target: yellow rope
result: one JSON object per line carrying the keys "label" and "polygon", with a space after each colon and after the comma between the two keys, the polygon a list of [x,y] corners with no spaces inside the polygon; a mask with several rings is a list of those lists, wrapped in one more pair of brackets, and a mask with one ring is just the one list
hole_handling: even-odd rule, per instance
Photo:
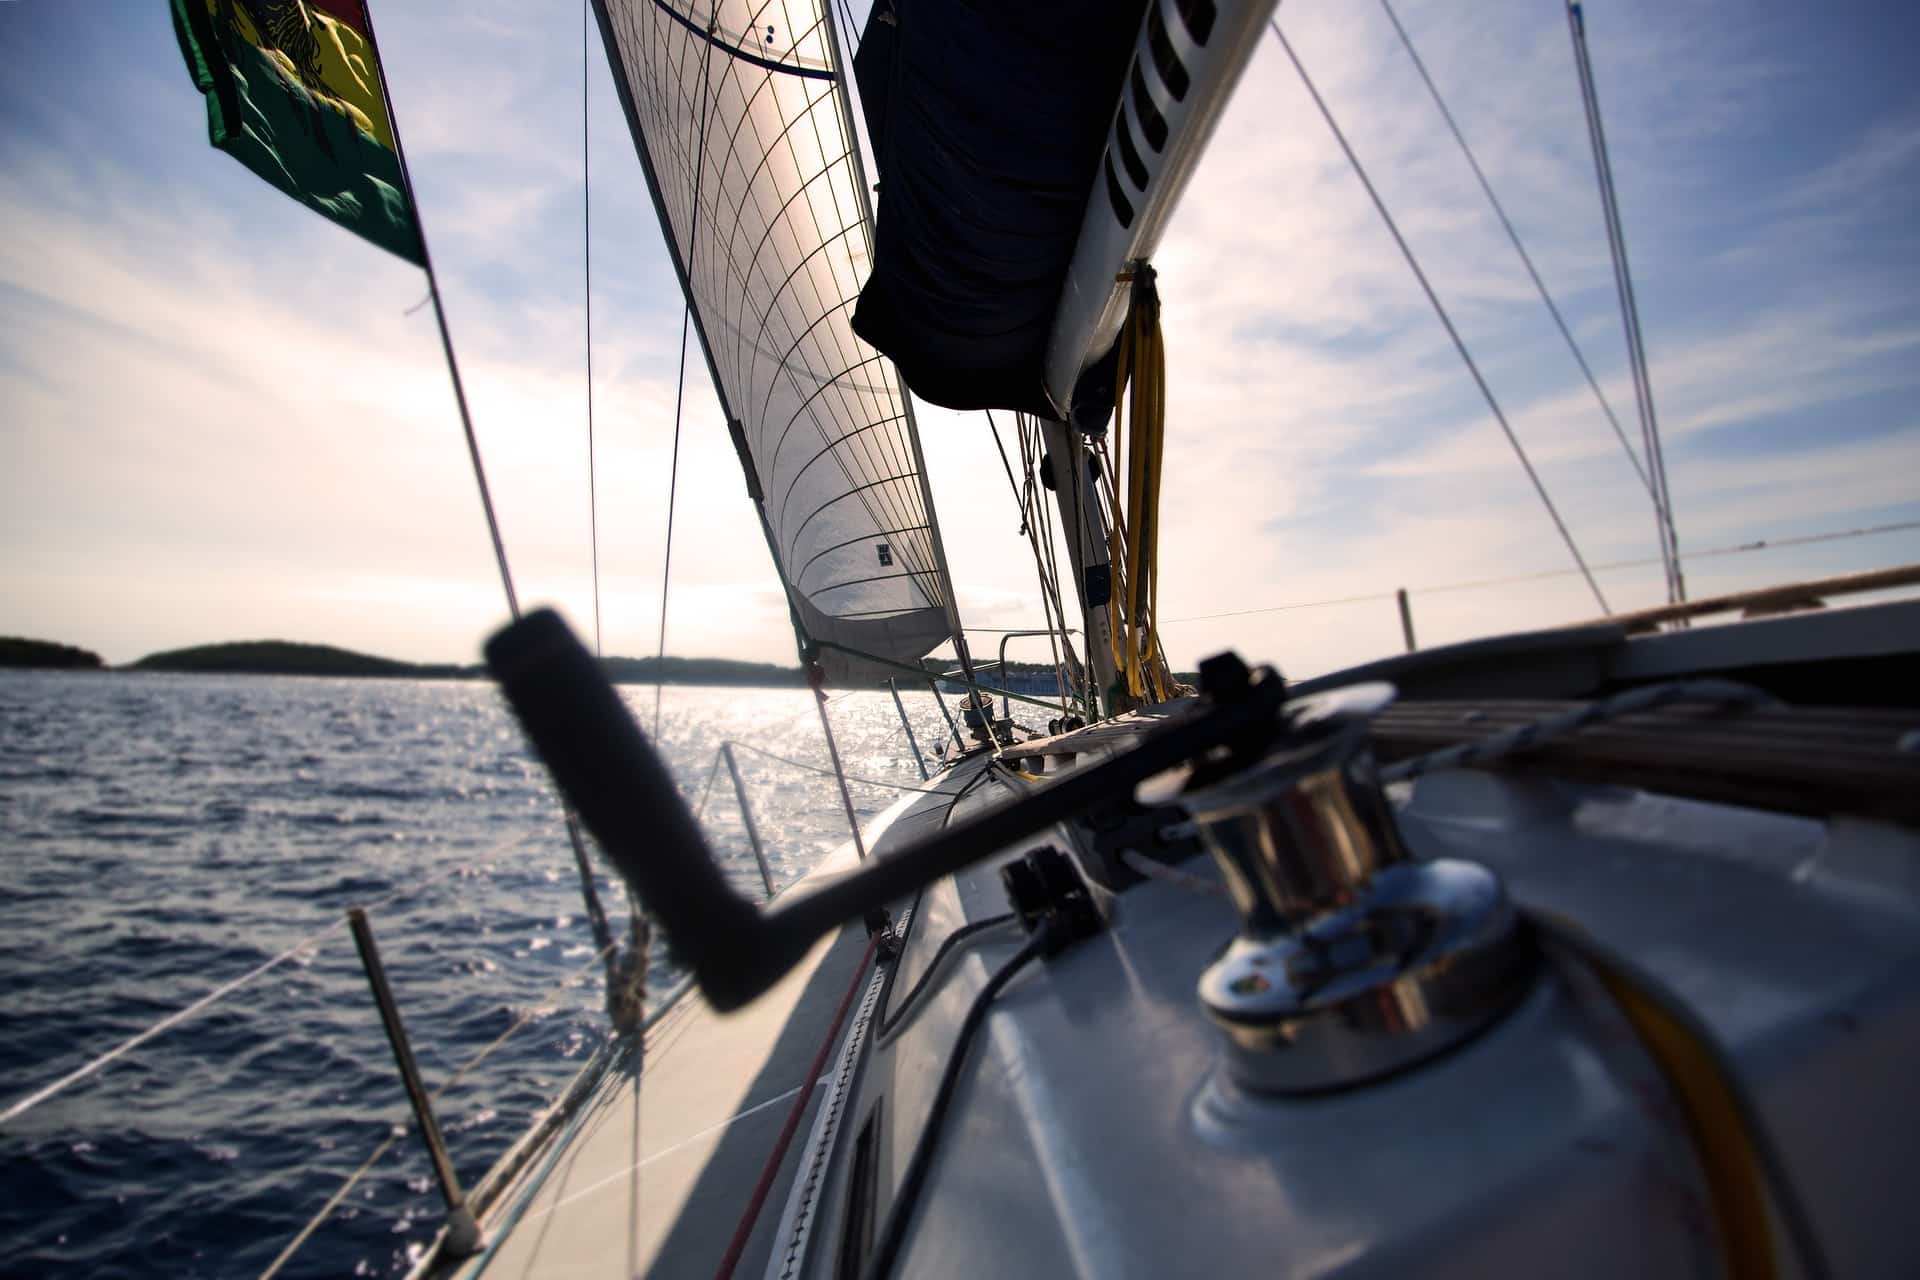
{"label": "yellow rope", "polygon": [[[1159,502],[1164,455],[1166,394],[1164,346],[1159,321],[1159,303],[1149,275],[1143,287],[1137,289],[1120,337],[1116,371],[1114,456],[1110,461],[1101,450],[1108,505],[1113,514],[1109,548],[1113,589],[1109,601],[1113,658],[1121,692],[1135,704],[1144,699],[1164,700],[1173,694],[1173,682],[1157,632]],[[1116,472],[1125,466],[1125,490]]]}

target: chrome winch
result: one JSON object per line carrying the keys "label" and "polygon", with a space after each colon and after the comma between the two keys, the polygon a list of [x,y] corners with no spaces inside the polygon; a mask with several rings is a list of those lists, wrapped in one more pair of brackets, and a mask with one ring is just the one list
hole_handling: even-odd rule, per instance
{"label": "chrome winch", "polygon": [[[1228,1036],[1230,1074],[1241,1086],[1262,1092],[1293,1093],[1344,1087],[1404,1069],[1458,1044],[1498,1017],[1522,995],[1535,968],[1535,952],[1496,875],[1477,863],[1451,859],[1413,860],[1399,838],[1369,750],[1368,722],[1395,698],[1392,686],[1375,682],[1287,701],[1281,734],[1250,760],[1226,751],[1141,787],[1186,808],[1220,867],[1242,916],[1242,930],[1204,972],[1198,985],[1202,1003]],[[1229,657],[1232,668],[1202,672],[1216,701],[1277,674],[1251,672]]]}

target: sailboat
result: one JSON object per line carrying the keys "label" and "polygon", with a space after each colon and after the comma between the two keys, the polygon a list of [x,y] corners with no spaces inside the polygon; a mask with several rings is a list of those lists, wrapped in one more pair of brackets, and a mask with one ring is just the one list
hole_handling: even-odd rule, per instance
{"label": "sailboat", "polygon": [[1674,630],[1726,601],[1425,650],[1297,684],[1226,654],[1204,663],[1197,691],[1175,681],[1155,632],[1153,543],[1164,424],[1153,248],[1272,7],[1207,0],[1001,12],[881,0],[853,55],[825,6],[602,0],[594,5],[628,124],[805,658],[822,684],[863,685],[915,673],[930,648],[953,644],[963,688],[994,692],[967,650],[914,423],[914,400],[1015,414],[1032,471],[1044,470],[1065,557],[1035,556],[1069,698],[1042,733],[980,714],[974,744],[789,895],[763,909],[726,886],[656,754],[558,617],[536,612],[490,642],[489,663],[561,789],[692,971],[698,988],[637,1033],[487,1179],[472,1232],[444,1235],[416,1274],[1119,1275],[1220,1274],[1909,1274],[1920,1256],[1892,1208],[1920,1186],[1920,1116],[1904,1096],[1920,978],[1920,771],[1909,694],[1920,614],[1905,603]]}
{"label": "sailboat", "polygon": [[[596,0],[594,9],[641,165],[805,660],[821,689],[923,677],[925,654],[952,644],[973,732],[946,767],[775,904],[749,903],[725,882],[655,750],[560,618],[535,610],[489,642],[489,665],[572,809],[694,977],[691,990],[626,1027],[469,1195],[447,1182],[450,1218],[416,1275],[1139,1275],[1257,1273],[1904,1275],[1917,1258],[1897,1207],[1920,1185],[1920,1117],[1905,1098],[1920,982],[1920,761],[1910,689],[1920,613],[1910,602],[1647,632],[1728,602],[1674,602],[1654,615],[1432,648],[1301,682],[1224,653],[1181,682],[1157,634],[1155,542],[1165,407],[1153,250],[1273,7],[1258,0],[1163,0],[1002,12],[881,0],[852,55],[826,4]],[[914,400],[1017,415],[1036,528],[1035,563],[1066,694],[1023,729],[968,648],[915,421]],[[376,229],[419,260],[404,217]]]}

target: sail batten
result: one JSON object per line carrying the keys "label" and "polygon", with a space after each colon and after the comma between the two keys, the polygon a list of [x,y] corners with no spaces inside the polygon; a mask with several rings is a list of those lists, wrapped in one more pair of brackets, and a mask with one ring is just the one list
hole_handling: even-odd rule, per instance
{"label": "sail batten", "polygon": [[852,312],[872,264],[873,242],[862,168],[839,78],[836,34],[818,0],[722,0],[708,7],[667,0],[595,0],[614,76],[700,340],[803,645],[817,647],[830,679],[846,684],[882,678],[889,663],[911,663],[959,630],[907,392],[894,366],[852,331]]}

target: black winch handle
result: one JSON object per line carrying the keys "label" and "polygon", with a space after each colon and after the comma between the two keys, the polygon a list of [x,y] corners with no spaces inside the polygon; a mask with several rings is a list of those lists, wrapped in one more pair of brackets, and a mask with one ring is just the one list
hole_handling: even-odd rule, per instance
{"label": "black winch handle", "polygon": [[1284,683],[1266,670],[1238,683],[1227,697],[1145,736],[1133,749],[1073,772],[1019,800],[953,823],[928,838],[763,912],[728,886],[665,766],[592,656],[554,611],[542,608],[503,629],[485,645],[488,666],[556,783],[644,905],[655,915],[713,1007],[723,1011],[742,1006],[774,984],[825,931],[905,897],[924,884],[1006,849],[1014,842],[1222,743],[1281,733]]}

